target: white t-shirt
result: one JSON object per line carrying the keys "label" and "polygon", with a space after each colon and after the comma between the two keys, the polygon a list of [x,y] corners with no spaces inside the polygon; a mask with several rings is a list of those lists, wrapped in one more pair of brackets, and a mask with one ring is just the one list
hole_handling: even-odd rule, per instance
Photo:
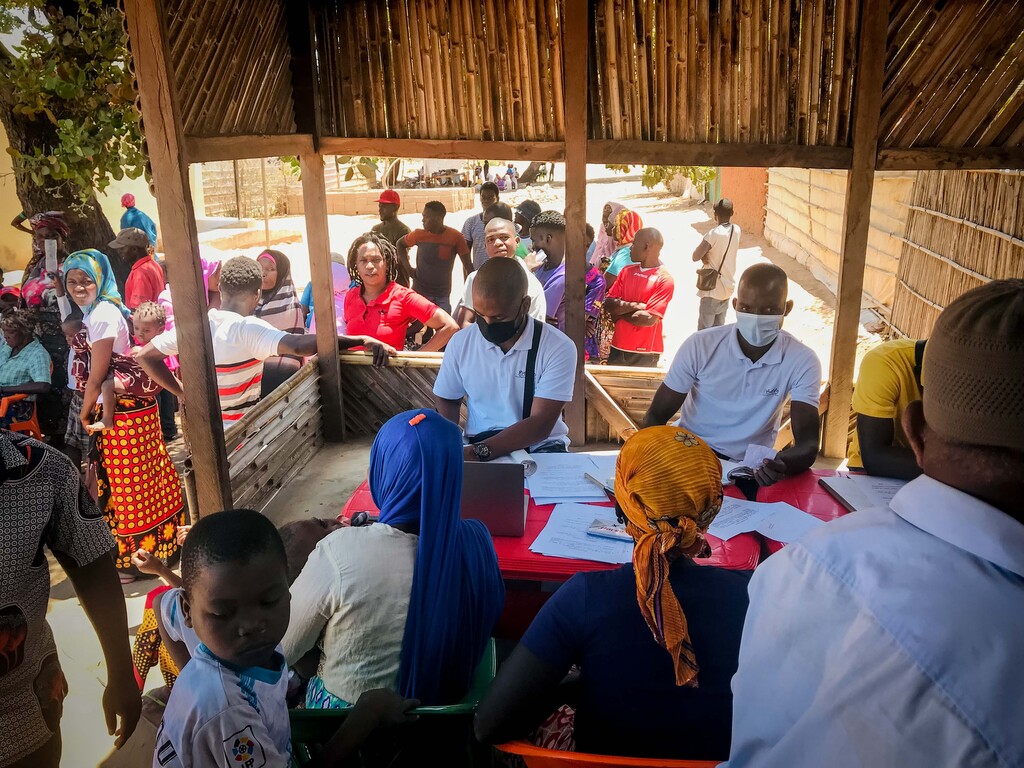
{"label": "white t-shirt", "polygon": [[[741,234],[740,226],[733,224],[722,224],[709,231],[702,240],[710,244],[710,249],[707,256],[711,268],[718,269],[721,262],[721,269],[715,289],[711,291],[698,291],[698,297],[709,297],[720,300],[726,300],[731,298],[735,285],[736,260]],[[704,263],[700,265],[701,269],[705,267]]]}
{"label": "white t-shirt", "polygon": [[113,348],[113,354],[128,355],[131,348],[129,330],[127,320],[118,308],[108,301],[98,301],[90,312],[84,314],[83,321],[90,347],[98,341],[110,338],[114,339]]}
{"label": "white t-shirt", "polygon": [[236,671],[223,664],[201,643],[176,681],[167,704],[157,736],[152,768],[208,768],[214,766],[244,766],[274,768],[288,768],[291,757],[291,733],[286,699],[288,684],[287,667],[282,656],[277,654],[278,667],[273,670],[255,667]]}
{"label": "white t-shirt", "polygon": [[[522,420],[527,358],[532,345],[533,327],[531,322],[507,354],[498,346],[487,341],[477,325],[458,331],[449,342],[432,392],[439,397],[451,400],[467,399],[468,416],[465,431],[467,435],[476,435],[486,431],[504,429]],[[565,334],[543,322],[543,326],[535,372],[534,398],[570,403],[574,391],[577,350],[574,344]],[[568,429],[560,414],[549,436],[530,448],[555,440],[568,444]]]}
{"label": "white t-shirt", "polygon": [[[528,268],[522,260],[512,257],[522,268],[527,276],[527,293],[531,301],[529,315],[542,322],[546,322],[547,310],[546,299],[543,286],[537,278]],[[462,303],[468,310],[473,310],[472,289],[477,272],[473,271],[467,278],[465,285],[464,295]]]}
{"label": "white t-shirt", "polygon": [[[264,359],[277,355],[280,342],[287,333],[254,316],[243,316],[233,312],[211,308],[208,313],[212,338],[218,389],[224,427],[228,427],[242,418],[247,410],[259,400]],[[180,353],[176,327],[155,337],[151,343],[162,355],[169,356]]]}
{"label": "white t-shirt", "polygon": [[664,380],[665,386],[681,394],[687,394],[677,425],[693,432],[704,439],[715,451],[734,460],[741,460],[749,443],[773,447],[779,428],[786,397],[818,407],[821,383],[821,366],[815,353],[784,330],[761,359],[754,363],[745,356],[738,342],[735,323],[700,331],[687,338],[680,347]]}
{"label": "white t-shirt", "polygon": [[291,588],[291,619],[282,646],[287,662],[294,664],[317,644],[322,652],[317,674],[332,695],[353,704],[363,692],[377,688],[397,689],[400,658],[419,537],[378,522],[368,526],[337,529],[319,542]]}
{"label": "white t-shirt", "polygon": [[190,655],[194,655],[200,642],[194,630],[185,624],[182,604],[183,588],[172,588],[161,595],[160,602],[160,621],[168,638],[174,641],[184,643]]}

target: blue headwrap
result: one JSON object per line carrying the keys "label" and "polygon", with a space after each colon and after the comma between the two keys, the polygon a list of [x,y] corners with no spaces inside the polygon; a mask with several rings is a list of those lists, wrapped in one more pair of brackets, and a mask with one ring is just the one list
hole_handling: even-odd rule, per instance
{"label": "blue headwrap", "polygon": [[460,519],[463,472],[463,456],[460,429],[435,412],[421,409],[403,412],[389,420],[377,434],[370,453],[369,484],[373,499],[380,512],[380,522],[394,525],[419,523],[419,538],[401,655],[398,689],[402,695],[419,699],[424,705],[457,703],[465,694],[504,604],[504,588],[491,536],[481,521]]}
{"label": "blue headwrap", "polygon": [[100,301],[107,301],[119,309],[126,319],[130,318],[131,313],[124,305],[116,283],[112,268],[106,255],[94,249],[75,251],[67,257],[62,266],[65,291],[67,291],[66,282],[68,273],[74,269],[82,270],[97,284],[97,299],[91,306],[82,308],[84,314],[89,314]]}

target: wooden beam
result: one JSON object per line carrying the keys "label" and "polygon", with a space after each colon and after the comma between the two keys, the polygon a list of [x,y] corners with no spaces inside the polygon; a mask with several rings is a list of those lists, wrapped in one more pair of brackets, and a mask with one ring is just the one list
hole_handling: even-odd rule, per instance
{"label": "wooden beam", "polygon": [[185,398],[185,432],[190,448],[199,508],[192,515],[204,516],[233,506],[224,438],[202,267],[199,258],[199,244],[188,179],[188,164],[182,143],[181,116],[170,61],[162,0],[125,0],[124,6],[139,91],[149,157],[162,232],[178,337],[188,342],[181,344],[179,353]]}
{"label": "wooden beam", "polygon": [[275,135],[184,136],[184,153],[188,163],[201,163],[218,161],[287,156],[296,156],[313,151],[313,137],[309,134],[281,134]]}
{"label": "wooden beam", "polygon": [[331,264],[323,158],[320,154],[310,152],[299,156],[302,181],[306,235],[310,266],[320,375],[320,389],[325,437],[330,442],[340,442],[343,438],[343,422],[334,294]]}
{"label": "wooden beam", "polygon": [[876,170],[950,170],[967,169],[971,170],[1006,169],[1024,169],[1024,146],[1008,147],[914,148],[907,149],[885,148],[878,150]]}
{"label": "wooden beam", "polygon": [[574,399],[564,409],[572,443],[580,445],[586,442],[586,421],[584,375],[584,343],[586,328],[585,298],[586,250],[586,210],[588,115],[588,39],[590,3],[586,0],[565,0],[563,20],[564,63],[565,167],[565,214],[567,222],[565,264],[565,331],[576,345],[578,355]]}
{"label": "wooden beam", "polygon": [[694,165],[704,165],[724,167],[784,167],[838,169],[850,168],[853,152],[849,147],[812,146],[779,144],[748,144],[680,143],[634,140],[589,140],[586,160],[591,163],[609,164]]}
{"label": "wooden beam", "polygon": [[629,416],[609,394],[590,370],[585,370],[585,391],[587,399],[617,434],[620,440],[624,440],[637,431],[638,427]]}
{"label": "wooden beam", "polygon": [[396,157],[473,159],[515,158],[522,160],[554,162],[566,160],[565,143],[558,141],[546,142],[414,139],[385,138],[331,137],[324,136],[320,140],[320,151],[326,155],[366,155]]}
{"label": "wooden beam", "polygon": [[853,146],[852,166],[848,174],[844,211],[844,222],[830,367],[830,407],[825,419],[824,452],[827,457],[840,458],[846,455],[857,340],[860,318],[874,176],[877,160],[889,10],[889,0],[862,0],[860,11],[861,24],[854,97],[852,134]]}

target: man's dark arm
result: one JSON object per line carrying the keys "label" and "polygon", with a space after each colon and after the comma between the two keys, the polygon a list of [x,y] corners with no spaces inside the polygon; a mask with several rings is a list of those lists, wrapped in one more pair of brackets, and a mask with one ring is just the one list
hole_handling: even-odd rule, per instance
{"label": "man's dark arm", "polygon": [[0,397],[5,397],[16,394],[37,395],[46,394],[51,388],[51,384],[47,382],[27,382],[22,384],[0,387]]}
{"label": "man's dark arm", "polygon": [[[128,642],[128,626],[123,593],[112,557],[104,555],[83,566],[79,566],[70,558],[54,550],[54,555],[66,572],[73,585],[84,610],[95,630],[103,652],[107,674],[107,685],[103,695],[102,703],[109,734],[117,733],[116,746],[121,747],[135,730],[141,711],[141,696],[135,681],[130,648]],[[120,728],[116,721],[120,716]]]}
{"label": "man's dark arm", "polygon": [[807,403],[791,401],[790,416],[794,437],[794,445],[779,452],[774,459],[766,460],[762,466],[755,468],[754,477],[761,486],[771,485],[788,475],[798,474],[810,468],[818,455],[820,434],[820,419],[817,407]]}
{"label": "man's dark arm", "polygon": [[[373,355],[375,368],[387,365],[388,358],[397,355],[396,350],[392,347],[368,336],[338,336],[338,349],[343,350],[358,346],[362,346]],[[316,334],[286,334],[278,344],[278,355],[291,355],[304,357],[311,356],[317,353]]]}
{"label": "man's dark arm", "polygon": [[679,393],[664,385],[660,385],[644,418],[642,427],[663,426],[678,412],[686,398],[687,393]]}
{"label": "man's dark arm", "polygon": [[644,310],[645,305],[637,302],[627,302],[617,298],[606,298],[603,303],[603,307],[613,319],[623,318],[635,312]]}
{"label": "man's dark arm", "polygon": [[695,262],[702,261],[706,261],[707,254],[709,253],[711,246],[707,241],[702,241],[695,249],[692,255],[692,260]]}
{"label": "man's dark arm", "polygon": [[435,407],[438,413],[445,418],[458,426],[460,422],[462,400],[454,400],[440,397],[435,395]]}
{"label": "man's dark arm", "polygon": [[396,244],[396,249],[399,262],[400,271],[410,278],[414,278],[416,274],[415,268],[413,268],[408,256],[408,247],[406,237],[402,236]]}
{"label": "man's dark arm", "polygon": [[893,420],[857,414],[856,425],[863,467],[868,474],[910,480],[919,476],[922,472],[911,448],[894,445],[895,431]]}
{"label": "man's dark arm", "polygon": [[166,356],[149,343],[136,355],[136,360],[146,373],[158,384],[173,395],[180,399],[184,399],[182,388],[178,380],[166,365]]}
{"label": "man's dark arm", "polygon": [[[512,425],[493,437],[483,441],[490,449],[492,457],[497,458],[542,442],[549,437],[566,403],[537,397],[533,403],[530,417]],[[476,460],[476,456],[471,447],[467,445],[465,453],[467,460]]]}

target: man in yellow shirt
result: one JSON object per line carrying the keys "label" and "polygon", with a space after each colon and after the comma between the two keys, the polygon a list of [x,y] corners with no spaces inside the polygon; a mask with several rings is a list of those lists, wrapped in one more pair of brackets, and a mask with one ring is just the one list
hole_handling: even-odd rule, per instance
{"label": "man in yellow shirt", "polygon": [[925,340],[897,339],[880,344],[868,352],[862,361],[852,403],[856,416],[856,429],[848,451],[848,466],[852,469],[862,469],[869,474],[912,480],[922,472],[907,441],[901,422],[902,414],[909,404],[922,398],[921,369],[925,346]]}

